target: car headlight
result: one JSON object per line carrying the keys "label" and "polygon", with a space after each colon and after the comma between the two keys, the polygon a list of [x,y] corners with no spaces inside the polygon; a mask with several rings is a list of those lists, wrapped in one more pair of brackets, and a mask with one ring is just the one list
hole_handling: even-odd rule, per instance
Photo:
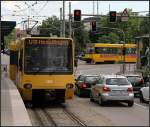
{"label": "car headlight", "polygon": [[69,89],[73,89],[74,88],[74,84],[70,83],[68,83],[67,85],[66,83],[66,88]]}
{"label": "car headlight", "polygon": [[24,84],[24,88],[29,89],[33,88],[32,87],[32,84],[28,83],[26,84]]}

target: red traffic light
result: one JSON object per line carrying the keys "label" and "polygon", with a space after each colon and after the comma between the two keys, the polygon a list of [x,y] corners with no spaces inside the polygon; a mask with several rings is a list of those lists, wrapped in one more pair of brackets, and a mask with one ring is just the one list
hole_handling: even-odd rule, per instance
{"label": "red traffic light", "polygon": [[92,26],[96,26],[96,21],[92,21]]}
{"label": "red traffic light", "polygon": [[74,21],[80,21],[81,19],[81,10],[74,10]]}
{"label": "red traffic light", "polygon": [[109,14],[109,21],[112,22],[116,22],[117,15],[116,11],[110,11]]}
{"label": "red traffic light", "polygon": [[80,16],[80,11],[78,10],[79,11],[75,11],[75,15],[78,16]]}
{"label": "red traffic light", "polygon": [[116,16],[116,15],[115,11],[114,13],[111,13],[111,16]]}
{"label": "red traffic light", "polygon": [[96,21],[92,21],[91,23],[92,27],[92,31],[96,31]]}

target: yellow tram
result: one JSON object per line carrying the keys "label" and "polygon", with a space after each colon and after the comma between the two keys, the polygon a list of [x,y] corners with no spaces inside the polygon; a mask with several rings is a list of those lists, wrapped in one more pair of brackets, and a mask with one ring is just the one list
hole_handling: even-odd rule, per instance
{"label": "yellow tram", "polygon": [[[106,62],[117,63],[125,61],[126,62],[131,62],[135,63],[137,60],[136,48],[136,44],[124,44],[126,45],[120,44],[115,44],[99,43],[88,43],[86,48],[86,52],[84,58],[84,60],[88,63]],[[125,55],[123,55],[123,48],[125,48]]]}
{"label": "yellow tram", "polygon": [[74,94],[74,82],[75,84],[74,75],[74,44],[72,39],[68,38],[61,38],[41,37],[26,37],[21,39],[14,43],[10,43],[10,77],[14,82],[19,90],[20,93],[24,101],[28,100],[30,101],[34,99],[38,99],[40,102],[40,99],[47,98],[51,100],[55,100],[61,103],[65,102],[66,99],[73,98]]}

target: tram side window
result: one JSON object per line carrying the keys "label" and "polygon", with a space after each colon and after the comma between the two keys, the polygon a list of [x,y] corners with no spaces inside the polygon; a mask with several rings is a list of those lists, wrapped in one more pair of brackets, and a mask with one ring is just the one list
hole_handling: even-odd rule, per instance
{"label": "tram side window", "polygon": [[100,47],[96,47],[95,50],[96,53],[105,54],[121,54],[121,49],[116,48],[112,48]]}
{"label": "tram side window", "polygon": [[108,49],[104,47],[95,47],[95,53],[103,54],[107,54],[108,53]]}
{"label": "tram side window", "polygon": [[94,49],[93,48],[89,48],[86,50],[87,51],[85,52],[90,54],[94,52]]}
{"label": "tram side window", "polygon": [[136,54],[136,49],[134,48],[126,48],[126,54]]}
{"label": "tram side window", "polygon": [[19,63],[19,70],[22,71],[22,62],[23,58],[22,60],[23,56],[23,50],[21,48],[20,52]]}

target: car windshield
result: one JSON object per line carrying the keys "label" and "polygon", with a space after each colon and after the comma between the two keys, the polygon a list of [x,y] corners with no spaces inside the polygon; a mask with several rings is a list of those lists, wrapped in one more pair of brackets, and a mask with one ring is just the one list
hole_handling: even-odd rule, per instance
{"label": "car windshield", "polygon": [[96,76],[88,76],[87,78],[86,76],[85,82],[89,83],[93,83],[99,78]]}
{"label": "car windshield", "polygon": [[109,85],[129,85],[130,84],[128,80],[125,78],[110,78],[106,79],[106,84]]}
{"label": "car windshield", "polygon": [[60,73],[71,72],[72,70],[72,63],[73,65],[72,58],[72,48],[71,44],[66,41],[55,40],[41,39],[42,40],[37,39],[33,40],[32,39],[30,40],[26,40],[25,51],[25,72],[30,73],[54,73],[52,72]]}

